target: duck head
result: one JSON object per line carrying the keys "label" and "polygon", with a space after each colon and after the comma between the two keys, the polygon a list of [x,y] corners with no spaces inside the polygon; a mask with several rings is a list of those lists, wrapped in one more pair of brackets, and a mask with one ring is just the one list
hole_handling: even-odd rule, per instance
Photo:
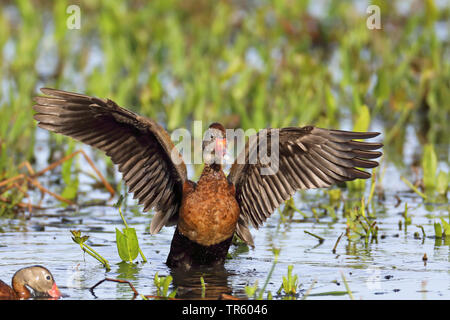
{"label": "duck head", "polygon": [[203,157],[205,164],[212,166],[216,168],[220,168],[224,163],[224,158],[227,151],[226,146],[227,148],[226,131],[224,126],[219,123],[212,123],[207,130],[204,135],[202,146],[203,152]]}
{"label": "duck head", "polygon": [[[59,298],[61,294],[58,288],[50,271],[42,266],[32,266],[30,267],[22,268],[15,273],[12,280],[12,286],[17,295],[21,298],[27,299],[32,296],[35,297],[46,297]],[[31,288],[32,292],[29,292]]]}

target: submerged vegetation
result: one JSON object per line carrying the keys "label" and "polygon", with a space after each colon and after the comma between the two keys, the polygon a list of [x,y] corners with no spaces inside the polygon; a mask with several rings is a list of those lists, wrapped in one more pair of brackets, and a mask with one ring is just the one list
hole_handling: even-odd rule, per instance
{"label": "submerged vegetation", "polygon": [[[314,193],[302,192],[285,204],[272,219],[280,219],[275,233],[281,233],[296,222],[338,229],[338,239],[319,229],[306,230],[300,236],[312,239],[334,256],[356,244],[368,249],[384,239],[383,222],[397,213],[395,220],[404,231],[421,228],[423,242],[426,238],[425,230],[447,245],[450,236],[448,194],[449,190],[450,94],[450,5],[435,0],[419,1],[369,1],[380,8],[382,29],[368,29],[366,22],[369,15],[359,1],[309,1],[259,0],[247,2],[194,0],[128,1],[80,0],[81,27],[72,30],[67,25],[69,1],[5,0],[0,5],[0,216],[5,219],[31,216],[38,210],[68,206],[76,211],[95,200],[88,193],[100,189],[105,203],[124,192],[111,161],[100,153],[88,151],[71,139],[38,130],[32,116],[33,99],[44,86],[79,92],[110,99],[125,107],[162,123],[169,131],[182,127],[192,130],[194,121],[201,120],[204,127],[219,119],[227,128],[256,128],[313,125],[321,127],[361,131],[381,131],[384,146],[379,168],[373,169],[371,180],[358,180]],[[301,278],[292,274],[293,264],[281,264],[283,249],[275,254],[262,288],[257,283],[247,284],[242,295],[254,299],[272,298],[272,293],[266,289],[270,280],[280,287],[277,298],[306,298],[324,295],[345,295],[353,299],[352,284],[342,273],[345,290],[325,292],[316,285],[321,279],[315,279],[309,288],[301,283],[308,276],[300,270]],[[137,240],[145,237],[127,224],[124,214],[137,209],[119,206],[118,213],[125,226],[122,231],[116,228],[116,244],[120,260],[132,264],[140,254],[143,261],[147,261]],[[88,236],[72,230],[73,239],[83,250],[110,269],[112,265],[86,243]],[[169,294],[172,276],[160,277],[155,273],[154,283],[158,296],[174,298],[177,293],[176,289]],[[274,268],[287,266],[287,277],[271,279]],[[240,244],[228,256],[233,259],[249,251]],[[416,212],[422,204],[428,221],[417,222]],[[192,172],[197,175],[201,168],[195,165]],[[193,139],[201,139],[200,133],[193,132]],[[307,204],[301,207],[296,204],[298,199]],[[385,199],[396,199],[393,205]]]}

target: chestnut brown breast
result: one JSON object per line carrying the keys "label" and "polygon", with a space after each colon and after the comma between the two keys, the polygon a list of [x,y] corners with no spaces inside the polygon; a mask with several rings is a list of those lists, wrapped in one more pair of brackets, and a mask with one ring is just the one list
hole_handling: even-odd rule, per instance
{"label": "chestnut brown breast", "polygon": [[196,188],[193,184],[186,182],[183,188],[183,197],[178,224],[179,232],[191,240],[202,245],[207,246],[213,245],[221,242],[231,237],[234,233],[240,212],[238,203],[235,198],[235,190],[233,185],[228,182],[224,174],[221,170],[216,171],[206,164]]}

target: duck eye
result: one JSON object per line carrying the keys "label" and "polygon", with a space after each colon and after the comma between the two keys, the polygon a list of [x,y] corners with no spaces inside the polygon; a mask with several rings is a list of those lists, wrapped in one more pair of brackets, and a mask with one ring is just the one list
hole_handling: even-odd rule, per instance
{"label": "duck eye", "polygon": [[47,280],[51,280],[51,279],[50,275],[47,275],[46,278]]}

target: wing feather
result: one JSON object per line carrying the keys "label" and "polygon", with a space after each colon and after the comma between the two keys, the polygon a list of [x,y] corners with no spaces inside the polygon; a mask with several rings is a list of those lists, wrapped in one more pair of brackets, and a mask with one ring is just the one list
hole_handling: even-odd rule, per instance
{"label": "wing feather", "polygon": [[[177,219],[178,211],[181,204],[182,186],[187,179],[186,165],[181,161],[173,162],[171,157],[174,146],[167,132],[153,120],[142,117],[119,106],[114,102],[108,99],[101,99],[82,94],[47,88],[40,89],[46,95],[36,97],[34,109],[37,113],[33,117],[38,121],[38,126],[49,131],[66,135],[104,151],[118,167],[126,184],[140,203],[144,205],[144,212],[155,207],[157,212],[152,220],[150,229],[151,233],[156,233],[167,223]],[[181,159],[181,155],[175,151],[175,155]]]}
{"label": "wing feather", "polygon": [[[265,129],[258,132],[256,139],[249,139],[242,154],[238,156],[230,171],[228,180],[235,185],[237,198],[241,209],[241,217],[238,222],[236,233],[248,244],[253,245],[253,240],[248,228],[249,222],[256,228],[262,225],[274,210],[291,197],[298,189],[305,189],[327,187],[335,183],[353,180],[357,178],[367,179],[372,175],[356,168],[372,168],[377,166],[378,162],[370,160],[380,157],[382,153],[374,150],[381,148],[382,144],[373,142],[357,141],[353,139],[367,139],[379,136],[378,132],[356,132],[337,130],[329,130],[308,126],[300,128],[292,127],[280,129]],[[268,138],[275,133],[279,134],[279,149],[278,170],[268,175],[263,175],[261,169],[268,169],[268,163],[262,164],[260,160],[251,164],[248,160],[258,151],[266,151]],[[237,163],[241,159],[245,159],[246,163]]]}

